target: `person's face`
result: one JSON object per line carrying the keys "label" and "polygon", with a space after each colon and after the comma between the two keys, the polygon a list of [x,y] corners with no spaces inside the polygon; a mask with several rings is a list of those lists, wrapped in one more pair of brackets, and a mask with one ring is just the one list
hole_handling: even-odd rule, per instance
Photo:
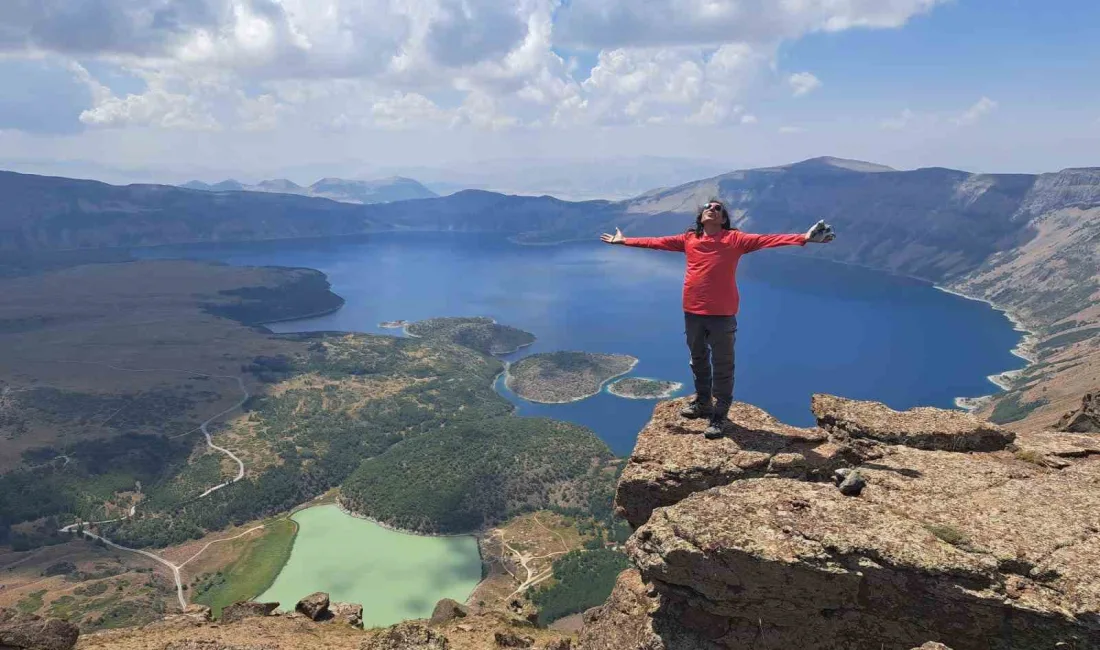
{"label": "person's face", "polygon": [[711,223],[721,225],[723,222],[724,209],[720,203],[712,202],[704,208],[701,219],[701,223],[704,225]]}

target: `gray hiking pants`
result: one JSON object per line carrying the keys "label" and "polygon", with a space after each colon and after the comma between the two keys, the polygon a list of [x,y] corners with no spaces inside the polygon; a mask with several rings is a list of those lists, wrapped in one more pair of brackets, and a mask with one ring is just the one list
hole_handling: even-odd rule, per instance
{"label": "gray hiking pants", "polygon": [[734,368],[735,362],[734,347],[737,324],[736,316],[715,316],[701,315],[685,312],[685,329],[687,344],[690,351],[696,394],[700,400],[715,399],[717,412],[725,414],[732,402],[734,385]]}

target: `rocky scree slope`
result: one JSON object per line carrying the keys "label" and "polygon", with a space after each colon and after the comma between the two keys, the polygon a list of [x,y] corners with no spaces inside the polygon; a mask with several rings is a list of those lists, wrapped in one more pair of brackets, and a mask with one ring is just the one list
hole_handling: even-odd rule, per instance
{"label": "rocky scree slope", "polygon": [[[617,510],[637,528],[625,547],[636,568],[623,573],[607,603],[586,613],[580,646],[587,650],[799,648],[803,650],[865,648],[904,650],[932,641],[963,649],[1100,648],[1100,436],[1044,430],[1014,433],[965,413],[926,408],[897,413],[880,404],[819,395],[812,400],[818,428],[790,428],[750,405],[736,405],[726,437],[710,442],[701,435],[702,424],[678,418],[679,400],[658,405],[624,471],[616,496]],[[845,496],[833,483],[836,468],[859,473],[867,485],[858,496]]]}
{"label": "rocky scree slope", "polygon": [[276,613],[279,603],[241,602],[226,607],[217,621],[211,620],[209,607],[196,605],[140,628],[127,628],[80,635],[78,627],[56,619],[45,619],[0,608],[0,648],[7,650],[156,650],[296,650],[304,648],[335,650],[485,650],[495,648],[529,648],[533,650],[571,650],[574,638],[562,633],[536,628],[528,621],[506,611],[471,613],[463,607],[441,600],[430,620],[407,621],[390,627],[363,630],[361,605],[330,602],[328,594],[319,592],[301,599],[291,613]]}

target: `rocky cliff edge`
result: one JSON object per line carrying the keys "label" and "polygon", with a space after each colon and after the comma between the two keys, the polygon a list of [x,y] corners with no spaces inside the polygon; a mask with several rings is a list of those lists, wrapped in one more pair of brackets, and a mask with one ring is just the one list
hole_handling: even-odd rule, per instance
{"label": "rocky cliff edge", "polygon": [[702,436],[703,423],[681,420],[677,400],[658,405],[623,473],[616,497],[618,511],[637,529],[625,547],[636,568],[622,574],[608,603],[587,613],[580,646],[587,650],[738,649],[763,648],[908,650],[932,641],[958,649],[1100,648],[1100,436],[1049,431],[1013,433],[962,412],[923,408],[898,413],[880,404],[818,395],[811,404],[819,426],[806,429],[787,426],[754,406],[736,405],[725,438],[711,442]]}

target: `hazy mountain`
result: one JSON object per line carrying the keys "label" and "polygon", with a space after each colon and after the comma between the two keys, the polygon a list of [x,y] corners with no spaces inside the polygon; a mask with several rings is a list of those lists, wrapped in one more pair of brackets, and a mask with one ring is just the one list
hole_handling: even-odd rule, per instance
{"label": "hazy mountain", "polygon": [[368,181],[331,178],[322,179],[306,188],[286,179],[265,180],[253,185],[244,184],[232,179],[211,185],[200,181],[191,181],[180,186],[187,189],[219,192],[224,191],[242,191],[287,194],[323,198],[346,203],[366,204],[381,203],[434,197],[438,195],[415,180],[402,177],[393,177]]}
{"label": "hazy mountain", "polygon": [[400,167],[384,170],[389,173],[413,176],[441,195],[464,189],[480,189],[520,195],[550,195],[565,200],[619,200],[635,196],[652,188],[672,186],[717,174],[730,169],[729,165],[718,161],[646,156],[640,157],[589,158],[532,160],[526,159],[487,160],[455,167]]}
{"label": "hazy mountain", "polygon": [[[812,250],[812,254],[935,280],[954,277],[978,267],[995,252],[1015,248],[1035,236],[1037,218],[1060,207],[1100,207],[1100,170],[1067,170],[1050,175],[978,174],[940,168],[897,171],[871,163],[820,158],[778,167],[737,171],[644,194],[626,201],[569,202],[549,197],[523,197],[469,189],[446,197],[361,206],[326,202],[302,196],[255,192],[222,192],[210,195],[166,186],[112,186],[94,182],[4,173],[0,182],[9,207],[0,217],[0,250],[34,250],[350,234],[379,230],[422,229],[502,232],[530,244],[593,237],[618,225],[628,234],[661,234],[681,231],[688,226],[698,205],[715,195],[727,201],[740,228],[772,232],[803,231],[820,217],[832,222],[840,236],[836,245]],[[372,191],[369,183],[325,179],[308,188],[312,192],[333,195]]]}

